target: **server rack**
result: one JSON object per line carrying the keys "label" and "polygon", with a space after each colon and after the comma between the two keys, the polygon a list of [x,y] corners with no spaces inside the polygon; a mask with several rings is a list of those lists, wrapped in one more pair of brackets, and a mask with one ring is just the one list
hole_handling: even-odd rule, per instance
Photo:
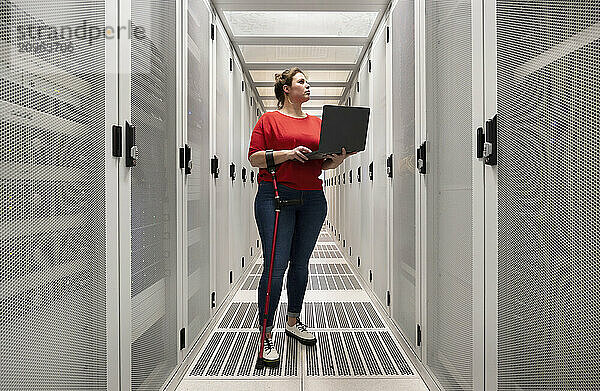
{"label": "server rack", "polygon": [[117,270],[115,261],[118,249],[111,236],[117,225],[115,184],[118,172],[112,153],[112,126],[115,122],[116,64],[112,60],[117,44],[98,39],[86,43],[69,33],[73,14],[95,28],[116,22],[116,6],[111,2],[82,2],[57,5],[48,10],[48,2],[2,0],[0,4],[1,34],[0,118],[4,153],[0,162],[3,205],[0,241],[2,264],[0,296],[0,370],[3,387],[7,389],[45,389],[57,383],[80,389],[112,389],[119,384],[114,380],[118,370],[118,319],[114,315],[118,298],[115,294]]}
{"label": "server rack", "polygon": [[598,209],[597,185],[598,167],[593,162],[597,153],[598,81],[600,50],[600,13],[593,2],[510,2],[500,0],[485,2],[487,38],[494,44],[486,54],[486,138],[496,147],[497,161],[486,159],[486,205],[486,217],[494,225],[489,229],[488,244],[496,252],[487,259],[488,281],[496,280],[498,301],[487,303],[494,311],[489,320],[497,320],[497,328],[489,336],[489,345],[497,345],[497,355],[491,358],[496,365],[488,383],[488,389],[542,388],[583,390],[600,388],[600,379],[596,363],[600,345],[597,340],[599,306],[597,233]]}

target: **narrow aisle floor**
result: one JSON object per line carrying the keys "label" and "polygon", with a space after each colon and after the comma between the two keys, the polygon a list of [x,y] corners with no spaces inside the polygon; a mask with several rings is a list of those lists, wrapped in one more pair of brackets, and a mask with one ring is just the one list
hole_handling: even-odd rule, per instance
{"label": "narrow aisle floor", "polygon": [[303,345],[285,335],[285,323],[287,304],[286,277],[274,324],[273,340],[281,358],[280,367],[255,370],[259,339],[257,295],[258,284],[262,271],[262,254],[210,334],[176,391],[207,390],[215,391],[222,390],[343,390],[347,391],[373,389],[384,390],[427,390],[426,386],[406,357],[401,347],[353,273],[329,233],[323,230],[310,260],[308,285],[300,318],[319,339],[315,346],[309,347]]}

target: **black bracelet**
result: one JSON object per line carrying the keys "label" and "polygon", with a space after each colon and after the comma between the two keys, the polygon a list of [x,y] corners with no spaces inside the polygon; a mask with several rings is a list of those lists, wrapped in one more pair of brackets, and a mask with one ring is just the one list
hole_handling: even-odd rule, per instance
{"label": "black bracelet", "polygon": [[265,157],[266,157],[267,169],[270,170],[271,168],[275,168],[274,155],[274,151],[271,149],[264,151],[266,152]]}

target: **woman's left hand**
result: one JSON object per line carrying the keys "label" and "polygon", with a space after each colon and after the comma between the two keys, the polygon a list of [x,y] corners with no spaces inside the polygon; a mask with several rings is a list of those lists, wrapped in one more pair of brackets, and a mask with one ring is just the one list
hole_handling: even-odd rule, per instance
{"label": "woman's left hand", "polygon": [[340,154],[329,154],[325,156],[325,159],[330,159],[331,161],[331,168],[337,168],[344,160],[346,158],[349,156],[353,155],[357,152],[349,153],[351,154],[346,154],[346,152],[345,148],[342,148],[342,153]]}

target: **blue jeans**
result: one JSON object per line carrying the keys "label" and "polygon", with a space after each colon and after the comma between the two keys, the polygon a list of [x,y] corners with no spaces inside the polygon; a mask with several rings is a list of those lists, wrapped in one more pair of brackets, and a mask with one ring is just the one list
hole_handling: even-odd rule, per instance
{"label": "blue jeans", "polygon": [[[275,312],[278,308],[283,282],[283,277],[290,261],[287,277],[287,293],[288,297],[287,316],[292,317],[299,317],[301,310],[308,280],[308,264],[327,213],[327,202],[323,190],[297,190],[278,184],[278,192],[281,200],[302,199],[303,205],[283,207],[279,215],[275,252],[273,264],[271,287],[266,332],[272,331]],[[263,271],[258,290],[259,327],[261,331],[263,325],[272,246],[275,222],[275,214],[274,187],[272,183],[263,181],[259,185],[254,205],[256,221],[262,244],[264,263]]]}

